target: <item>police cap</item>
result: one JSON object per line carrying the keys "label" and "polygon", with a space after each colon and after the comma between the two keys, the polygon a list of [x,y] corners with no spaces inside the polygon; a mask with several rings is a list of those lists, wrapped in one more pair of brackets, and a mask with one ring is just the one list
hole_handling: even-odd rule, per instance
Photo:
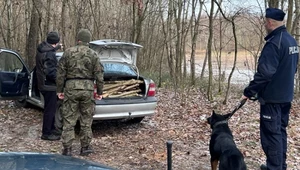
{"label": "police cap", "polygon": [[281,10],[276,8],[268,8],[266,9],[266,13],[265,17],[268,18],[269,18],[279,21],[283,21],[284,17],[285,17],[285,13]]}

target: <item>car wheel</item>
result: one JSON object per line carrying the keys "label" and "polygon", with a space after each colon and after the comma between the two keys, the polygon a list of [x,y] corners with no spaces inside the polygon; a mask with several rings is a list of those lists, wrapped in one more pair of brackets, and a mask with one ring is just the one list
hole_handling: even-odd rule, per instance
{"label": "car wheel", "polygon": [[21,99],[19,100],[15,100],[14,102],[17,107],[27,107],[28,105],[28,101],[27,103],[26,99]]}
{"label": "car wheel", "polygon": [[58,100],[57,102],[57,106],[55,116],[55,120],[54,124],[56,129],[62,130],[63,127],[62,122],[62,100]]}
{"label": "car wheel", "polygon": [[139,123],[145,118],[143,117],[135,117],[137,118],[133,118],[129,120],[129,123],[134,123],[132,124]]}

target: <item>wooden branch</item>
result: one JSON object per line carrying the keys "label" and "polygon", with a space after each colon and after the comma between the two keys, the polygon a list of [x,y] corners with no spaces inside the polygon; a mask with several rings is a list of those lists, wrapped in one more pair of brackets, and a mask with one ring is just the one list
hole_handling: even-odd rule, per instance
{"label": "wooden branch", "polygon": [[130,86],[129,86],[124,89],[125,91],[136,87],[140,85],[138,84],[134,84]]}
{"label": "wooden branch", "polygon": [[137,93],[142,91],[140,90],[142,89],[138,89],[138,86],[144,82],[140,80],[130,79],[131,80],[113,81],[105,81],[105,82],[103,90],[103,98],[107,98],[107,97],[112,98],[123,97],[140,96],[142,96]]}
{"label": "wooden branch", "polygon": [[126,82],[130,82],[128,81],[138,83],[143,83],[143,81],[134,79],[129,79],[131,80],[125,80],[111,81],[105,81],[105,84],[117,84],[121,83],[121,84]]}
{"label": "wooden branch", "polygon": [[116,87],[120,86],[120,84],[104,84],[103,91],[106,91]]}
{"label": "wooden branch", "polygon": [[110,95],[110,97],[114,98],[119,97],[123,97],[127,95],[134,94],[142,91],[139,89],[137,90],[125,92],[121,94],[117,95]]}
{"label": "wooden branch", "polygon": [[116,92],[120,90],[122,90],[127,86],[124,85],[122,86],[121,86],[111,89],[107,91],[104,92],[107,93],[109,94],[110,93]]}

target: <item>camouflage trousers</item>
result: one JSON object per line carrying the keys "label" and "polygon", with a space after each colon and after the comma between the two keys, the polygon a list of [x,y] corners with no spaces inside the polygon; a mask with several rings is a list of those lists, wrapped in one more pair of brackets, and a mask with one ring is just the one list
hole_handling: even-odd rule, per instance
{"label": "camouflage trousers", "polygon": [[69,90],[65,89],[64,94],[63,106],[62,111],[63,124],[62,141],[64,148],[68,148],[72,146],[72,144],[75,139],[75,133],[74,128],[78,119],[80,123],[80,131],[79,135],[80,137],[81,147],[85,147],[89,145],[92,139],[92,129],[91,129],[95,107],[95,101],[93,91],[79,90]]}

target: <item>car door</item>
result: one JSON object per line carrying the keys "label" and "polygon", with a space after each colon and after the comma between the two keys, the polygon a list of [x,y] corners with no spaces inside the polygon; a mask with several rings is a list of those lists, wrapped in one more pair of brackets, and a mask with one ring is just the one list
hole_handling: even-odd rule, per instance
{"label": "car door", "polygon": [[13,100],[25,98],[28,94],[28,90],[30,77],[30,73],[22,58],[21,58],[19,54],[10,50],[4,49],[0,49],[0,100]]}

